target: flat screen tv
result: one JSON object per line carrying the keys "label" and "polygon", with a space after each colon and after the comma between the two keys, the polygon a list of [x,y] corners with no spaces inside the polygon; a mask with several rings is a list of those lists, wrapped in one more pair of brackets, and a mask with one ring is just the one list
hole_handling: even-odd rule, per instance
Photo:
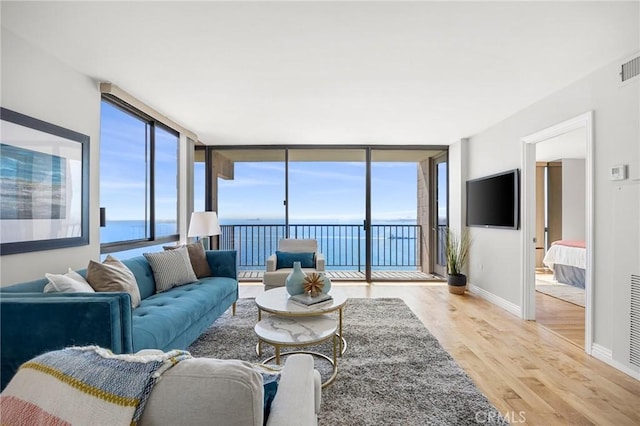
{"label": "flat screen tv", "polygon": [[512,229],[519,229],[520,215],[520,176],[519,169],[516,169],[481,178],[466,181],[466,188],[467,226]]}

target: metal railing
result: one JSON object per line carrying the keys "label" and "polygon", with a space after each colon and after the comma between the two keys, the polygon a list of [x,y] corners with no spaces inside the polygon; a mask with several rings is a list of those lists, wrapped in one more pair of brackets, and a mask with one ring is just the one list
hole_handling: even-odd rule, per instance
{"label": "metal railing", "polygon": [[[365,254],[365,231],[363,225],[347,224],[293,224],[288,226],[289,238],[314,239],[318,241],[319,251],[324,254],[327,269],[363,270],[366,263]],[[372,250],[372,267],[397,270],[416,270],[421,266],[423,243],[422,227],[418,225],[375,225],[371,226]],[[238,251],[238,265],[241,270],[259,270],[266,268],[266,259],[277,250],[279,239],[286,238],[287,225],[269,224],[221,225],[220,249],[232,249]]]}

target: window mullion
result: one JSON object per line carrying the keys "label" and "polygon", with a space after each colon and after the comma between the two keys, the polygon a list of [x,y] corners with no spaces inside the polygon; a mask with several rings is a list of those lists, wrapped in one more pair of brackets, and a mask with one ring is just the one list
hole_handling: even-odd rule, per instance
{"label": "window mullion", "polygon": [[156,154],[155,145],[155,137],[156,129],[155,122],[151,122],[150,125],[151,132],[150,133],[150,172],[149,170],[150,180],[149,196],[150,202],[149,201],[150,208],[149,214],[150,224],[150,238],[152,241],[156,239],[156,219],[155,196],[155,152]]}

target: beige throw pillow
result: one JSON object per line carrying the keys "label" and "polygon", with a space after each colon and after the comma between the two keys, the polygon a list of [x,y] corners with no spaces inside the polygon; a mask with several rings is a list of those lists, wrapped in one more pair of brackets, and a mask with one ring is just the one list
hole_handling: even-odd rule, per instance
{"label": "beige throw pillow", "polygon": [[140,304],[141,298],[136,279],[132,272],[121,262],[109,254],[102,264],[94,261],[90,261],[87,271],[87,280],[93,289],[97,292],[128,292],[131,296],[132,309],[136,307]]}
{"label": "beige throw pillow", "polygon": [[[186,246],[191,265],[197,278],[210,277],[212,274],[206,255],[204,248],[201,242],[186,244]],[[164,246],[164,250],[174,250],[185,246]]]}
{"label": "beige throw pillow", "polygon": [[170,289],[173,287],[198,281],[191,265],[187,249],[186,247],[181,247],[176,249],[162,252],[148,253],[142,253],[150,265],[154,275],[156,288],[156,292],[162,292]]}

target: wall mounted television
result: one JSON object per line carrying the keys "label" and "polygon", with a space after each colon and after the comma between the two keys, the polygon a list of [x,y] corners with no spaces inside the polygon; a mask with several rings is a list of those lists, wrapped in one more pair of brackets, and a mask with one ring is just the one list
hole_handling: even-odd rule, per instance
{"label": "wall mounted television", "polygon": [[520,169],[515,169],[493,175],[466,181],[466,210],[467,226],[510,229],[519,230],[520,220]]}

